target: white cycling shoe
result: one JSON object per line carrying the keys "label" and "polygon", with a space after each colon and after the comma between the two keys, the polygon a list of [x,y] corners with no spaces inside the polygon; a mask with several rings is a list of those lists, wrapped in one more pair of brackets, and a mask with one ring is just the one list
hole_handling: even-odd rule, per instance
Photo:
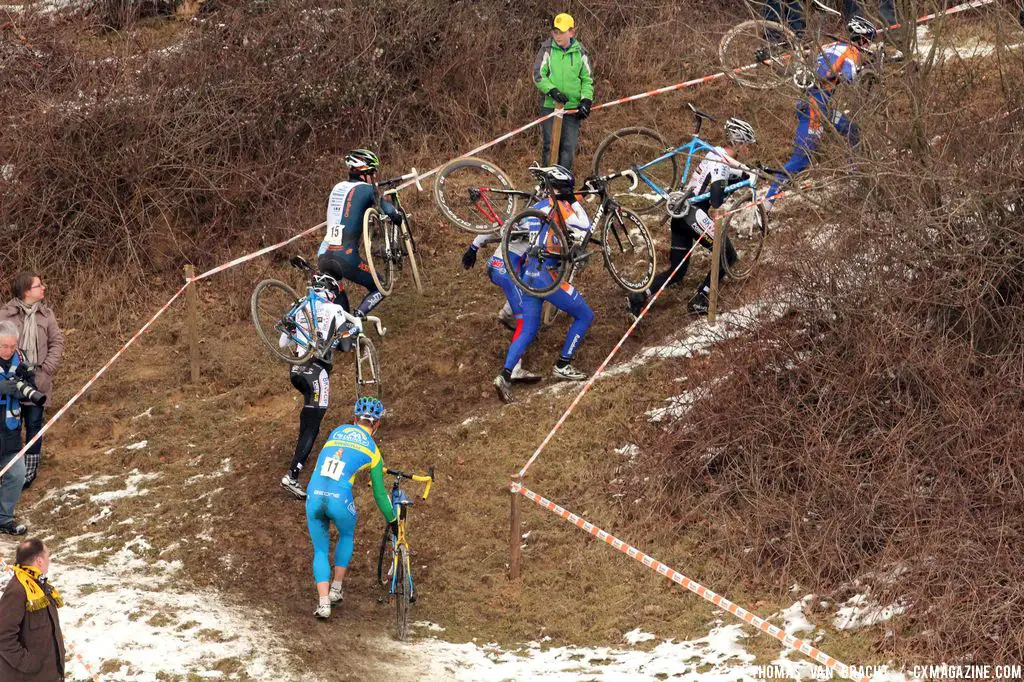
{"label": "white cycling shoe", "polygon": [[566,381],[585,381],[589,375],[576,369],[571,364],[564,367],[556,366],[552,372],[552,376],[556,379]]}
{"label": "white cycling shoe", "polygon": [[527,371],[522,368],[522,360],[520,359],[512,370],[511,381],[517,383],[534,383],[541,380],[541,376]]}
{"label": "white cycling shoe", "polygon": [[511,383],[504,378],[500,373],[494,380],[493,382],[498,396],[501,401],[507,404],[512,403],[513,399]]}
{"label": "white cycling shoe", "polygon": [[319,604],[314,613],[317,619],[329,619],[331,612],[331,604]]}
{"label": "white cycling shoe", "polygon": [[307,498],[307,494],[296,479],[293,478],[286,474],[281,480],[281,487],[287,491],[296,498],[300,500],[304,500]]}
{"label": "white cycling shoe", "polygon": [[337,604],[343,601],[343,585],[336,585],[332,584],[329,591],[329,595],[330,603],[333,605]]}

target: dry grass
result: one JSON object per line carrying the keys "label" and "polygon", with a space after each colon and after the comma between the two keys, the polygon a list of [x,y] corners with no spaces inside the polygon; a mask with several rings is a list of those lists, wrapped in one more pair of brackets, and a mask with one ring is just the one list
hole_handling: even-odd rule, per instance
{"label": "dry grass", "polygon": [[[893,95],[862,116],[866,143],[851,187],[845,148],[830,145],[816,177],[834,172],[833,192],[781,208],[770,263],[757,281],[725,289],[725,305],[795,296],[795,314],[710,358],[658,364],[597,387],[531,473],[530,485],[714,589],[765,614],[786,601],[793,580],[826,594],[862,572],[906,562],[912,570],[884,596],[909,596],[916,609],[899,624],[900,639],[869,653],[876,632],[828,639],[866,664],[868,657],[982,654],[998,661],[1019,659],[1015,555],[1021,474],[1009,454],[1020,450],[1020,216],[1004,208],[1022,199],[1018,119],[978,126],[994,110],[1014,104],[1020,54],[980,66],[952,62],[889,84]],[[505,3],[454,3],[442,22],[420,3],[399,4],[410,33],[378,34],[384,53],[350,91],[331,90],[368,43],[351,45],[348,13],[287,1],[276,5],[220,3],[218,18],[184,31],[196,48],[180,56],[144,56],[144,70],[86,64],[90,51],[32,24],[25,28],[46,58],[13,52],[0,79],[26,93],[26,105],[1,111],[20,131],[0,144],[19,172],[0,204],[22,238],[4,258],[66,273],[52,293],[61,303],[71,348],[56,398],[65,399],[178,284],[183,260],[206,266],[319,221],[323,191],[339,174],[338,152],[368,140],[384,149],[389,168],[427,167],[533,115],[532,92],[524,76],[549,6],[519,2],[512,17]],[[703,634],[712,612],[694,598],[539,510],[526,511],[525,578],[506,582],[508,477],[521,465],[571,398],[542,395],[502,409],[489,388],[508,339],[492,318],[501,300],[480,272],[461,272],[457,258],[467,239],[441,224],[423,196],[412,197],[430,290],[422,300],[404,282],[380,310],[391,333],[381,342],[390,419],[380,441],[386,461],[405,467],[436,465],[441,478],[432,499],[414,509],[412,532],[423,596],[416,615],[446,624],[453,639],[486,635],[507,643],[549,635],[560,641],[619,643],[623,632],[638,626],[669,638]],[[318,627],[309,616],[308,550],[301,508],[276,487],[294,445],[297,407],[284,373],[259,347],[247,319],[248,292],[264,276],[291,277],[279,254],[202,282],[203,381],[188,387],[180,304],[56,427],[41,480],[54,486],[96,471],[161,470],[152,496],[118,503],[109,546],[128,539],[116,520],[173,504],[173,518],[153,517],[146,533],[155,547],[183,544],[161,558],[185,560],[198,580],[270,609],[311,661],[326,648],[357,650],[354,674],[374,675],[376,649],[359,634],[388,632],[389,614],[375,603],[371,572],[381,526],[365,497],[348,601],[335,627]],[[712,3],[622,11],[618,5],[587,5],[603,99],[706,72],[712,42],[647,53],[643,45],[672,45]],[[751,119],[763,134],[762,159],[776,165],[786,158],[792,102],[784,93],[756,94],[719,83],[691,94],[706,108]],[[584,128],[580,161],[585,168],[601,136],[620,126],[643,122],[680,141],[689,133],[682,95],[596,113]],[[624,328],[620,295],[596,266],[581,281],[598,319],[578,358],[593,369]],[[688,418],[662,433],[637,416],[679,391],[720,380]],[[623,358],[679,329],[688,287],[672,292],[623,350]],[[524,135],[492,155],[519,180],[537,145]],[[95,510],[84,508],[47,516],[47,504],[32,511],[61,536],[76,535]],[[545,331],[527,358],[532,369],[553,364],[561,333]],[[348,368],[342,363],[326,428],[347,418]],[[180,493],[184,480],[219,466],[230,457],[233,471]],[[63,106],[81,78],[100,104],[80,109]],[[640,442],[643,458],[634,469],[612,452],[625,443]],[[486,29],[453,39],[448,29],[482,14]],[[151,440],[145,451],[100,453],[137,436]],[[148,93],[142,102],[111,102],[114,88]],[[306,40],[298,60],[293,45],[279,44],[282,34]],[[972,596],[951,589],[967,576]],[[328,16],[338,31],[315,29]],[[132,419],[152,405],[153,418]]]}

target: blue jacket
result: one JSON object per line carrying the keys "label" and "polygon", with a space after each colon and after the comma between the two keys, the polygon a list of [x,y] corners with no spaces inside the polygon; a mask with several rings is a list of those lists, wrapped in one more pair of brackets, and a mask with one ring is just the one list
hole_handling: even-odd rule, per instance
{"label": "blue jacket", "polygon": [[[6,430],[13,431],[20,428],[21,420],[21,414],[20,401],[17,396],[0,394],[0,414],[3,418],[3,425]],[[21,363],[20,354],[16,351],[11,360],[10,367],[6,372],[0,365],[0,381],[16,378],[16,370]]]}

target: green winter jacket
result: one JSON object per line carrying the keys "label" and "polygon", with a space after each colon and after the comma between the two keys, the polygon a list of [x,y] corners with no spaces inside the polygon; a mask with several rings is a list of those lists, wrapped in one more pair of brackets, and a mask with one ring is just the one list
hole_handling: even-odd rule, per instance
{"label": "green winter jacket", "polygon": [[537,87],[544,95],[542,107],[554,109],[555,103],[547,94],[552,88],[556,88],[568,97],[565,107],[569,109],[576,109],[583,98],[593,101],[594,94],[592,73],[588,51],[579,41],[573,38],[568,48],[563,49],[550,37],[545,40],[536,56],[533,72],[534,81]]}

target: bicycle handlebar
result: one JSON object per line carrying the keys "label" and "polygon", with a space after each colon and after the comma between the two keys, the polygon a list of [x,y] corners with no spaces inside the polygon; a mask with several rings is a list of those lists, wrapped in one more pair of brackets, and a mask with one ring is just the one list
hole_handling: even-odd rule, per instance
{"label": "bicycle handlebar", "polygon": [[374,184],[380,187],[394,187],[401,183],[411,179],[413,180],[418,190],[423,192],[423,187],[420,181],[419,175],[415,167],[413,167],[410,173],[398,177],[380,181]]}
{"label": "bicycle handlebar", "polygon": [[423,501],[427,499],[434,481],[434,466],[430,466],[428,470],[428,475],[411,474],[398,470],[389,468],[384,466],[384,474],[399,478],[403,478],[417,482],[426,483],[422,497]]}

